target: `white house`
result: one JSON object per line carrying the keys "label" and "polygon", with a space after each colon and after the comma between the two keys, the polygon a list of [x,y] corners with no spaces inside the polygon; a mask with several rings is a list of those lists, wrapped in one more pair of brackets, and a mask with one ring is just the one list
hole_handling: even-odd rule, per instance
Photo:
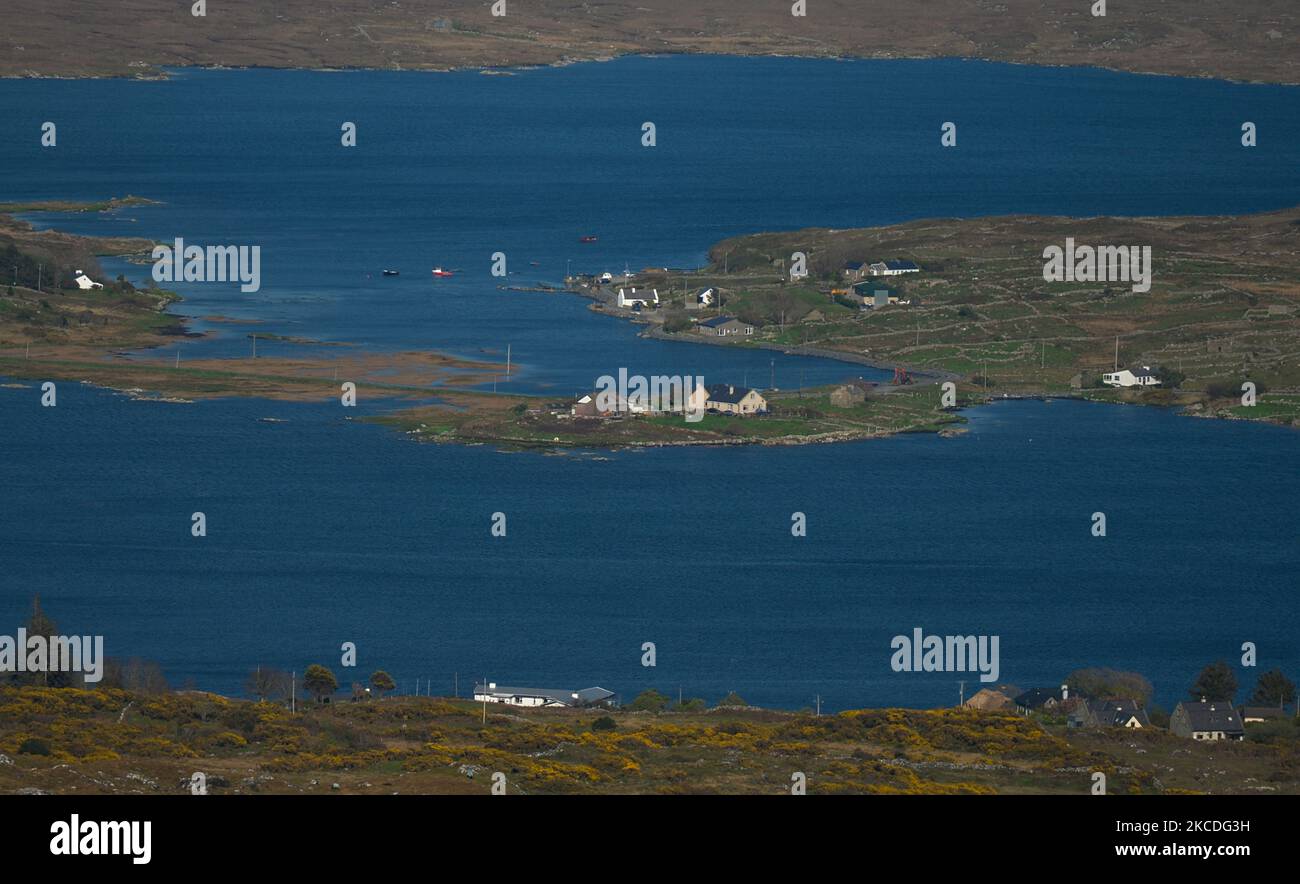
{"label": "white house", "polygon": [[1148,366],[1143,366],[1137,373],[1127,369],[1115,372],[1103,374],[1102,380],[1104,384],[1114,387],[1137,387],[1157,386],[1161,383]]}
{"label": "white house", "polygon": [[100,289],[104,288],[103,284],[95,282],[86,275],[80,270],[76,270],[75,280],[80,289],[86,290],[95,289]]}
{"label": "white house", "polygon": [[871,263],[868,270],[872,276],[895,276],[907,273],[919,272],[921,268],[913,262],[904,260]]}
{"label": "white house", "polygon": [[477,702],[496,703],[527,707],[549,707],[572,708],[615,705],[616,694],[600,687],[593,687],[576,691],[560,689],[542,689],[499,686],[495,683],[474,685],[473,699]]}
{"label": "white house", "polygon": [[646,307],[659,304],[659,297],[656,289],[645,290],[643,288],[639,294],[635,288],[628,291],[620,287],[617,302],[619,307],[631,308],[635,305]]}

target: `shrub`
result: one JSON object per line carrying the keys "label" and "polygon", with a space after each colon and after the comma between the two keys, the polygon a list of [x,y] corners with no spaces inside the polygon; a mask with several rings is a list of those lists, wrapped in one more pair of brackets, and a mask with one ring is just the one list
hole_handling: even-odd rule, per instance
{"label": "shrub", "polygon": [[47,756],[50,755],[50,749],[47,743],[43,740],[35,738],[29,738],[22,743],[17,751],[21,754],[26,754]]}
{"label": "shrub", "polygon": [[630,710],[658,712],[663,710],[669,702],[669,698],[654,689],[648,689],[637,696],[628,707]]}
{"label": "shrub", "polygon": [[617,725],[613,718],[609,716],[601,716],[593,721],[591,727],[592,731],[611,731],[616,729]]}

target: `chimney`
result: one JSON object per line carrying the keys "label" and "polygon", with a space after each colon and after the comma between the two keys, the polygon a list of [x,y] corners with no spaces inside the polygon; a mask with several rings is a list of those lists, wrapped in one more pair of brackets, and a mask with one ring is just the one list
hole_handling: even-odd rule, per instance
{"label": "chimney", "polygon": [[734,395],[735,390],[734,386],[729,385],[728,389],[729,391],[729,395]]}
{"label": "chimney", "polygon": [[495,690],[496,688],[496,683],[489,683],[488,687],[490,691],[491,690]]}
{"label": "chimney", "polygon": [[1062,700],[1067,700],[1069,696],[1068,691],[1068,685],[1063,684],[1061,687]]}

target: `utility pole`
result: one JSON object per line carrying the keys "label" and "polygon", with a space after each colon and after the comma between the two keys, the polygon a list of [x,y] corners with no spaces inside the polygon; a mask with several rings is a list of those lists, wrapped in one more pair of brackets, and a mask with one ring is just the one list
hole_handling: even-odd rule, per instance
{"label": "utility pole", "polygon": [[458,698],[458,671],[454,675],[454,698]]}
{"label": "utility pole", "polygon": [[816,696],[816,716],[820,718],[821,699],[819,693]]}
{"label": "utility pole", "polygon": [[252,359],[255,360],[256,358],[256,334],[251,334],[252,344]]}
{"label": "utility pole", "polygon": [[1118,371],[1118,358],[1119,336],[1117,335],[1115,339],[1115,347],[1114,366],[1113,371]]}
{"label": "utility pole", "polygon": [[175,367],[179,369],[180,355],[180,351],[177,347],[176,356]]}
{"label": "utility pole", "polygon": [[506,374],[508,378],[511,373],[511,346],[512,345],[508,344],[507,351],[507,370]]}
{"label": "utility pole", "polygon": [[487,696],[488,684],[485,675],[482,682],[484,691],[483,696],[482,722],[485,726],[486,722]]}
{"label": "utility pole", "polygon": [[38,264],[38,293],[43,292],[42,288],[43,270],[43,264]]}
{"label": "utility pole", "polygon": [[964,706],[964,681],[959,681],[959,707]]}
{"label": "utility pole", "polygon": [[774,359],[770,360],[771,370],[771,380],[770,389],[775,390],[775,382],[774,363]]}
{"label": "utility pole", "polygon": [[291,714],[296,712],[296,670],[291,675]]}

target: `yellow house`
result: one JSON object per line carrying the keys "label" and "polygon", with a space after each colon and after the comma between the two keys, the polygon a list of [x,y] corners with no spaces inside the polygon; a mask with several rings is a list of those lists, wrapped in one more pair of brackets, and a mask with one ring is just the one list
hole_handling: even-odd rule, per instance
{"label": "yellow house", "polygon": [[696,388],[691,393],[690,406],[693,410],[704,409],[729,414],[748,415],[767,411],[767,401],[755,390],[745,387],[723,384],[715,384]]}

